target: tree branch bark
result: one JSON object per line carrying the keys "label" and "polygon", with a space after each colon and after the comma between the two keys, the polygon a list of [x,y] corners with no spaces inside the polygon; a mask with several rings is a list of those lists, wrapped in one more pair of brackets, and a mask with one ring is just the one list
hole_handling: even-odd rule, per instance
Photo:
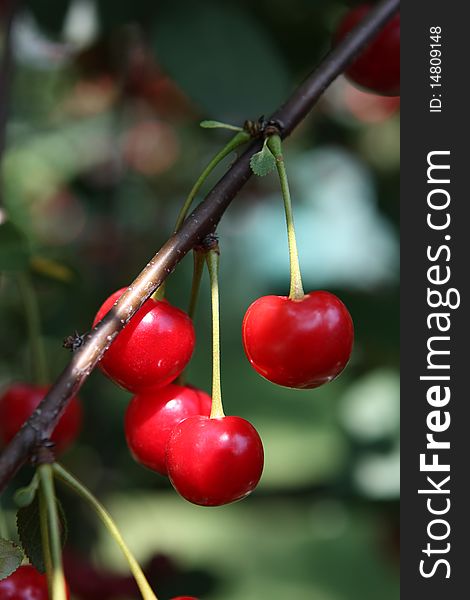
{"label": "tree branch bark", "polygon": [[[17,470],[29,457],[37,446],[49,437],[68,401],[75,395],[119,332],[145,301],[168,276],[184,256],[208,234],[214,231],[222,215],[234,197],[251,176],[250,157],[261,148],[261,141],[254,141],[235,162],[183,224],[182,228],[167,241],[136,278],[116,304],[102,320],[86,337],[83,344],[74,354],[71,360],[40,405],[0,456],[0,492]],[[281,125],[281,137],[289,135],[311,110],[325,89],[345,68],[368,42],[378,33],[399,8],[399,0],[382,0],[350,34],[328,54],[318,67],[298,88],[281,108],[270,117]]]}

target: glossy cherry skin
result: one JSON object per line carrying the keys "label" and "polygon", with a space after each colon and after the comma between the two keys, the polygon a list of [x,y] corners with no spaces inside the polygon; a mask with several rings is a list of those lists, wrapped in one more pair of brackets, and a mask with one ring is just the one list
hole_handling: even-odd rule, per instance
{"label": "glossy cherry skin", "polygon": [[[382,95],[395,96],[400,95],[400,15],[398,12],[385,26],[382,30],[360,54],[346,70],[347,77],[360,86]],[[361,4],[349,12],[341,22],[335,35],[335,41],[339,42],[366,16],[373,6],[369,4]]]}
{"label": "glossy cherry skin", "polygon": [[[138,392],[145,389],[163,387],[175,379],[183,370],[191,358],[195,343],[195,335],[192,322],[188,315],[165,300],[157,301],[150,297],[120,333],[98,364],[107,376],[123,387],[133,392]],[[124,288],[117,291],[106,300],[97,313],[93,325],[102,319],[125,290]]]}
{"label": "glossy cherry skin", "polygon": [[[24,423],[31,415],[49,390],[49,386],[38,386],[20,382],[10,385],[0,398],[0,439],[4,444],[8,444]],[[51,436],[51,440],[55,443],[55,450],[59,453],[64,451],[75,441],[81,429],[82,419],[82,407],[78,397],[73,397],[67,406]]]}
{"label": "glossy cherry skin", "polygon": [[217,506],[234,502],[243,498],[253,491],[259,481],[263,470],[264,456],[262,442],[255,428],[247,421],[239,417],[231,416],[219,418],[209,418],[202,416],[188,417],[175,427],[168,443],[166,456],[168,475],[173,486],[180,495],[192,503],[204,506]]}
{"label": "glossy cherry skin", "polygon": [[137,462],[163,475],[167,474],[165,455],[169,438],[174,428],[184,419],[191,416],[200,415],[209,416],[211,409],[211,397],[201,390],[188,386],[169,384],[163,388],[143,392],[133,397],[127,409],[125,417],[125,430],[126,440],[132,455]]}
{"label": "glossy cherry skin", "polygon": [[344,305],[335,295],[325,291],[316,291],[305,295],[301,300],[292,300],[284,296],[264,296],[255,301],[247,310],[242,324],[242,336],[245,352],[253,368],[261,375],[273,383],[292,388],[315,388],[334,379],[344,368],[349,360],[352,349],[354,335],[352,318]]}
{"label": "glossy cherry skin", "polygon": [[[12,575],[0,581],[0,596],[1,600],[49,600],[46,575],[42,574],[30,565],[25,565],[19,567]],[[69,590],[67,588],[67,598],[70,598]]]}

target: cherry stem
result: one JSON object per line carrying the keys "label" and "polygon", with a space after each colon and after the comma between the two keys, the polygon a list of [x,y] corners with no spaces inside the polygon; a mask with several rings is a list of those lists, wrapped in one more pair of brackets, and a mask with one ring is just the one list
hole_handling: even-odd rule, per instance
{"label": "cherry stem", "polygon": [[182,225],[185,220],[194,199],[200,189],[207,178],[218,164],[228,155],[238,147],[249,141],[251,137],[249,133],[244,131],[240,131],[213,157],[194,184],[187,197],[178,215],[175,226],[175,233],[179,231]]}
{"label": "cherry stem", "polygon": [[[44,519],[47,520],[46,552],[47,555],[47,545],[49,545],[50,555],[50,564],[46,556],[46,568],[49,567],[48,572],[48,578],[51,586],[50,590],[51,600],[67,600],[66,591],[66,586],[62,563],[62,552],[60,534],[60,527],[57,509],[57,504],[54,487],[53,472],[51,464],[46,463],[38,466],[38,473],[40,484],[40,488],[45,508],[46,515]],[[49,544],[47,544],[48,537]]]}
{"label": "cherry stem", "polygon": [[193,270],[192,283],[190,295],[190,299],[188,309],[188,314],[191,319],[194,320],[195,314],[199,293],[202,276],[204,268],[205,258],[205,253],[199,250],[193,250]]}
{"label": "cherry stem", "polygon": [[[193,321],[194,319],[195,313],[200,287],[205,261],[205,253],[195,249],[193,252],[193,270],[192,281],[188,311],[188,315]],[[186,368],[176,379],[174,383],[178,385],[185,385],[186,379],[185,372],[186,374]]]}
{"label": "cherry stem", "polygon": [[212,315],[212,334],[213,342],[212,346],[213,362],[212,402],[210,418],[221,418],[225,416],[222,401],[220,367],[220,326],[219,303],[218,269],[219,265],[219,247],[207,251],[206,258],[209,272],[211,293]]}
{"label": "cherry stem", "polygon": [[126,559],[144,600],[159,600],[152,590],[140,566],[125,542],[119,530],[108,511],[103,506],[86,487],[62,466],[58,463],[54,463],[52,468],[57,478],[67,485],[90,505],[108,530],[123,553]]}
{"label": "cherry stem", "polygon": [[[187,216],[193,201],[205,181],[219,163],[228,155],[238,147],[248,142],[251,138],[249,133],[239,128],[234,128],[238,133],[214,156],[198,178],[190,191],[181,208],[175,224],[174,232],[177,233],[180,229]],[[164,283],[153,293],[152,298],[156,300],[161,300],[165,294],[165,286]],[[191,292],[191,301],[193,300],[193,296]],[[197,303],[195,299],[194,306]],[[197,298],[198,287],[196,293]]]}
{"label": "cherry stem", "polygon": [[42,488],[40,488],[38,492],[39,504],[39,516],[42,545],[42,551],[44,563],[45,566],[49,592],[52,596],[52,588],[53,584],[52,579],[52,572],[53,572],[48,524],[47,504],[45,498]]}
{"label": "cherry stem", "polygon": [[17,275],[17,280],[24,306],[28,330],[30,344],[31,362],[34,373],[34,379],[37,385],[44,385],[49,382],[46,357],[44,345],[41,333],[41,323],[39,307],[36,293],[32,284],[30,277],[25,273],[21,273]]}
{"label": "cherry stem", "polygon": [[283,157],[281,139],[279,135],[273,135],[268,138],[268,146],[276,160],[276,167],[278,172],[284,204],[287,227],[290,267],[290,289],[289,298],[292,300],[298,300],[304,298],[304,293],[301,276],[298,253],[295,231],[290,193],[287,175]]}

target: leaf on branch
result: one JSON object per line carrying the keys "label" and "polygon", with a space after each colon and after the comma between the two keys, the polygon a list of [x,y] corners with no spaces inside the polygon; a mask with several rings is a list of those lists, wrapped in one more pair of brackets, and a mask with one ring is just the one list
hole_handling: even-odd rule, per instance
{"label": "leaf on branch", "polygon": [[[43,574],[45,571],[45,565],[44,561],[40,522],[39,499],[38,494],[36,494],[32,503],[27,506],[20,508],[17,513],[17,526],[18,534],[26,555],[33,566]],[[63,509],[58,500],[56,500],[61,530],[61,535],[62,545],[64,545],[67,537],[68,529]]]}
{"label": "leaf on branch", "polygon": [[19,509],[17,513],[17,526],[18,534],[26,555],[33,566],[42,573],[46,572],[44,563],[42,545],[38,496],[36,494],[33,502],[27,506]]}
{"label": "leaf on branch", "polygon": [[12,541],[0,538],[0,580],[7,578],[14,572],[16,571],[21,564],[24,557],[22,549]]}
{"label": "leaf on branch", "polygon": [[244,130],[240,127],[214,120],[204,120],[200,122],[200,127],[205,128],[219,128],[226,129],[234,131],[242,131]]}
{"label": "leaf on branch", "polygon": [[29,244],[27,238],[23,232],[11,222],[8,221],[0,224],[0,271],[13,270],[20,270],[25,269],[28,265],[30,253]]}
{"label": "leaf on branch", "polygon": [[264,176],[271,172],[275,167],[276,163],[275,158],[270,150],[267,146],[265,142],[261,151],[253,155],[250,160],[250,166],[254,174],[258,176]]}

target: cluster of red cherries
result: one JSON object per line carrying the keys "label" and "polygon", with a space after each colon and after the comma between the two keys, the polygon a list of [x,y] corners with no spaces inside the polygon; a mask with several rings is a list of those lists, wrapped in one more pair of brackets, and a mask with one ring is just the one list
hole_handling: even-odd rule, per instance
{"label": "cluster of red cherries", "polygon": [[[134,393],[125,415],[125,435],[130,450],[137,462],[163,475],[167,475],[178,493],[191,502],[205,506],[216,506],[240,500],[252,491],[260,479],[263,467],[263,449],[260,437],[252,425],[242,418],[233,416],[210,418],[212,401],[208,393],[191,386],[172,383],[182,372],[191,358],[195,343],[193,323],[187,314],[167,301],[150,298],[143,305],[113,343],[100,362],[100,366],[106,375],[126,389]],[[97,313],[94,324],[101,320],[125,290],[119,290],[108,298]]]}

